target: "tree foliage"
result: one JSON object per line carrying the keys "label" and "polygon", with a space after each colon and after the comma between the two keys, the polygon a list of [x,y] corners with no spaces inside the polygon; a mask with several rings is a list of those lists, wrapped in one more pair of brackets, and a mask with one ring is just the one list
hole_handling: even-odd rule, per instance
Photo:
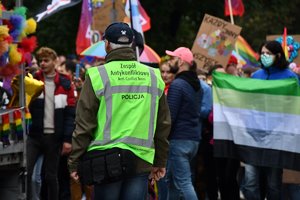
{"label": "tree foliage", "polygon": [[[186,46],[191,48],[205,13],[230,21],[229,17],[224,17],[224,1],[216,0],[162,0],[158,1],[148,0],[139,0],[151,18],[151,23],[152,27],[149,31],[145,32],[145,40],[147,44],[157,51],[160,55],[164,55],[164,52],[167,48],[172,50],[179,46]],[[245,12],[244,16],[240,17],[234,17],[235,24],[242,27],[241,34],[256,51],[260,44],[266,39],[266,35],[282,35],[284,27],[287,27],[288,34],[300,34],[300,26],[297,26],[297,22],[300,18],[300,13],[298,9],[300,5],[300,0],[294,0],[290,2],[283,0],[258,0],[248,1],[244,0]],[[74,54],[76,46],[76,36],[80,17],[81,3],[73,7],[68,8],[38,23],[37,34],[39,46],[48,46],[56,49],[59,54]],[[28,8],[30,17],[39,9],[44,1],[29,0],[23,0],[23,4]],[[8,2],[12,1],[2,1],[3,3]]]}

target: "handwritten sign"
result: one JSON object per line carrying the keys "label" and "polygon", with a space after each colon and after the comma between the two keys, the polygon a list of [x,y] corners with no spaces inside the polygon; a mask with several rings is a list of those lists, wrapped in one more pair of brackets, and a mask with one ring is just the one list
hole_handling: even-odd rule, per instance
{"label": "handwritten sign", "polygon": [[123,0],[117,0],[111,1],[105,0],[100,7],[96,8],[93,8],[93,14],[92,31],[97,31],[102,34],[103,34],[107,26],[114,22],[121,21],[123,21],[126,15],[125,13]]}
{"label": "handwritten sign", "polygon": [[226,66],[232,51],[234,47],[235,42],[240,33],[242,28],[238,26],[232,24],[222,19],[206,14],[205,14],[192,48],[192,51],[194,55],[195,60],[197,64],[198,68],[202,68],[208,70],[212,66],[218,64],[222,64],[220,65]]}

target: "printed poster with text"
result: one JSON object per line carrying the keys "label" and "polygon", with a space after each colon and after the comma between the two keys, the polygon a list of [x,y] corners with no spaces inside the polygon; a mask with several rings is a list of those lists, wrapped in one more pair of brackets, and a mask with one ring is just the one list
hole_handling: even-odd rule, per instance
{"label": "printed poster with text", "polygon": [[207,70],[212,66],[216,64],[220,64],[225,67],[228,61],[232,51],[234,48],[235,42],[240,33],[242,28],[238,26],[232,24],[222,19],[206,14],[205,14],[196,38],[193,45],[192,50],[196,62],[198,67]]}

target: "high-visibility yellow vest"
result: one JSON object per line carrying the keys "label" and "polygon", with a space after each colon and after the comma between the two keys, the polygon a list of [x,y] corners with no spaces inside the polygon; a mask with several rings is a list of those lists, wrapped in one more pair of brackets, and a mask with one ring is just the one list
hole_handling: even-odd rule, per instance
{"label": "high-visibility yellow vest", "polygon": [[158,69],[154,69],[135,61],[113,61],[99,67],[93,67],[87,70],[87,75],[90,77],[93,89],[100,103],[97,115],[98,121],[98,125],[94,132],[94,139],[89,146],[88,151],[93,150],[101,150],[110,149],[116,147],[129,150],[142,159],[152,164],[154,157],[154,145],[153,140],[156,127],[159,100],[163,92],[165,85]]}

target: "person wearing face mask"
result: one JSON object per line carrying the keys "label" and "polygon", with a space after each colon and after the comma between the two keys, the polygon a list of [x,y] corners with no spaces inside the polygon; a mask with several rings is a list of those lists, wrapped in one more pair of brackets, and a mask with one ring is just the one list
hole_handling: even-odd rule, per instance
{"label": "person wearing face mask", "polygon": [[[282,178],[282,174],[283,170],[281,168],[277,168],[266,166],[256,166],[249,164],[245,164],[245,176],[244,183],[242,189],[244,195],[246,199],[253,200],[257,200],[264,199],[264,194],[261,194],[261,189],[265,188],[266,196],[268,200],[280,200],[281,196]],[[256,79],[273,80],[283,79],[290,78],[295,78],[299,81],[297,75],[288,68],[288,63],[286,59],[282,48],[280,43],[276,41],[267,41],[261,46],[259,50],[261,66],[261,69],[253,73],[251,77]],[[265,187],[261,184],[259,183],[265,183]]]}
{"label": "person wearing face mask", "polygon": [[298,79],[298,76],[288,68],[289,64],[286,59],[282,48],[280,43],[276,41],[268,41],[262,45],[259,50],[260,56],[260,60],[262,67],[262,68],[254,73],[253,72],[252,78],[269,80],[273,80],[289,78],[294,78]]}

